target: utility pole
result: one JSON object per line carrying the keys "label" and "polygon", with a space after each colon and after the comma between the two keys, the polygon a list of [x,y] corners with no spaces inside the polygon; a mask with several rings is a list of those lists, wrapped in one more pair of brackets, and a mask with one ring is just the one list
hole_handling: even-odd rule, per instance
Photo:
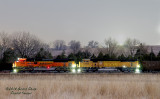
{"label": "utility pole", "polygon": [[152,56],[153,50],[151,46],[151,48],[151,62],[152,60]]}
{"label": "utility pole", "polygon": [[139,48],[140,50],[140,62],[141,60],[141,49],[142,43],[141,43]]}

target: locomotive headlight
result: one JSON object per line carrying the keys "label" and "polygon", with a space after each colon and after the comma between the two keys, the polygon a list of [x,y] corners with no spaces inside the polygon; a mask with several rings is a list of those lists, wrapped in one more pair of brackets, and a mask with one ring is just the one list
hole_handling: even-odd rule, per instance
{"label": "locomotive headlight", "polygon": [[124,68],[126,68],[125,64],[123,67]]}
{"label": "locomotive headlight", "polygon": [[137,68],[140,68],[140,65],[137,65]]}
{"label": "locomotive headlight", "polygon": [[13,69],[13,73],[17,73],[19,71],[17,69]]}
{"label": "locomotive headlight", "polygon": [[77,71],[74,69],[72,69],[72,72],[75,73]]}
{"label": "locomotive headlight", "polygon": [[81,71],[81,69],[76,70],[78,71],[79,74]]}
{"label": "locomotive headlight", "polygon": [[72,68],[75,68],[76,66],[76,64],[74,64],[73,63]]}
{"label": "locomotive headlight", "polygon": [[13,67],[15,67],[14,62],[12,66]]}
{"label": "locomotive headlight", "polygon": [[14,63],[13,62],[12,67],[16,67],[16,63]]}

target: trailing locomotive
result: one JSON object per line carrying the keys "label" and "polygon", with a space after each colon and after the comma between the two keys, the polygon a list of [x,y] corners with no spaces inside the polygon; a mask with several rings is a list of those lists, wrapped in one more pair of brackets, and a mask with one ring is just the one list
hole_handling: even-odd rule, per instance
{"label": "trailing locomotive", "polygon": [[78,62],[78,63],[73,60],[67,59],[39,59],[41,60],[34,59],[18,58],[18,60],[14,62],[12,68],[13,66],[13,72],[22,72],[31,71],[29,72],[38,71],[55,71],[60,72],[60,71],[77,73],[84,72],[88,72],[90,71],[95,72],[99,70],[100,69],[115,69],[119,70],[123,72],[137,72],[137,73],[141,72],[141,67],[139,63],[139,61],[135,60],[126,61],[114,60],[105,60],[87,59],[82,59],[82,61]]}
{"label": "trailing locomotive", "polygon": [[80,63],[80,67],[82,70],[83,71],[88,71],[86,72],[91,71],[98,71],[100,69],[110,69],[119,70],[123,72],[133,72],[140,73],[141,71],[141,67],[139,61],[135,60],[127,60],[129,61],[125,60],[108,60],[98,59],[100,60],[96,59],[83,59]]}

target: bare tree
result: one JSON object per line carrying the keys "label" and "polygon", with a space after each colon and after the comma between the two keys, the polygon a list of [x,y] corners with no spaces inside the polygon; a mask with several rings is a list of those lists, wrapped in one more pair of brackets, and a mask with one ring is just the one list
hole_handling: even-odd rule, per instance
{"label": "bare tree", "polygon": [[1,32],[0,35],[0,59],[4,58],[3,57],[4,52],[10,47],[10,38],[8,34],[4,32]]}
{"label": "bare tree", "polygon": [[56,40],[55,42],[54,40],[53,47],[57,50],[65,50],[66,48],[65,41],[63,40]]}
{"label": "bare tree", "polygon": [[98,42],[93,40],[88,42],[88,47],[93,48],[97,48],[98,46]]}
{"label": "bare tree", "polygon": [[127,56],[126,52],[125,51],[125,47],[120,45],[117,46],[117,51],[116,51],[118,56],[124,54],[122,55]]}
{"label": "bare tree", "polygon": [[81,45],[79,41],[78,41],[73,40],[69,42],[70,48],[71,49],[73,50],[73,53],[79,52],[77,51],[80,49]]}
{"label": "bare tree", "polygon": [[41,48],[43,48],[43,50],[51,52],[50,51],[50,45],[46,43],[41,43]]}
{"label": "bare tree", "polygon": [[[137,50],[135,54],[135,57],[141,59],[139,60],[143,60],[146,55],[150,53],[148,53],[148,47],[144,44],[146,43],[140,43],[137,48]],[[154,55],[153,51],[151,51],[151,55]],[[151,48],[151,50],[152,50],[152,49]],[[151,56],[151,58],[152,58],[152,57]]]}
{"label": "bare tree", "polygon": [[132,39],[128,38],[125,42],[124,46],[127,47],[128,50],[131,56],[133,57],[135,52],[137,49],[137,47],[140,43],[140,41],[136,39]]}
{"label": "bare tree", "polygon": [[111,56],[113,56],[115,54],[117,46],[118,45],[116,40],[112,39],[113,38],[109,38],[106,40],[105,38],[105,44],[107,48],[107,53]]}
{"label": "bare tree", "polygon": [[18,54],[22,57],[33,57],[41,47],[41,44],[39,39],[35,36],[30,34],[31,33],[23,32],[18,32],[20,33],[15,33],[13,36],[13,38],[12,45]]}

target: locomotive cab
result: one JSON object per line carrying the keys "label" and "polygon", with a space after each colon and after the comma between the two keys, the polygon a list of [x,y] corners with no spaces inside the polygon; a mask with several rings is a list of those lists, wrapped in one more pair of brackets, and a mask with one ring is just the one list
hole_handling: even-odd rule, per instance
{"label": "locomotive cab", "polygon": [[17,61],[15,61],[12,65],[14,74],[15,73],[16,73],[20,70],[18,69],[22,69],[22,67],[26,66],[26,60],[28,59],[24,58],[18,58]]}
{"label": "locomotive cab", "polygon": [[82,71],[87,71],[85,72],[94,71],[92,72],[98,71],[98,67],[97,66],[99,65],[92,65],[95,64],[92,60],[91,62],[91,59],[82,59],[82,61],[80,63],[80,67]]}

